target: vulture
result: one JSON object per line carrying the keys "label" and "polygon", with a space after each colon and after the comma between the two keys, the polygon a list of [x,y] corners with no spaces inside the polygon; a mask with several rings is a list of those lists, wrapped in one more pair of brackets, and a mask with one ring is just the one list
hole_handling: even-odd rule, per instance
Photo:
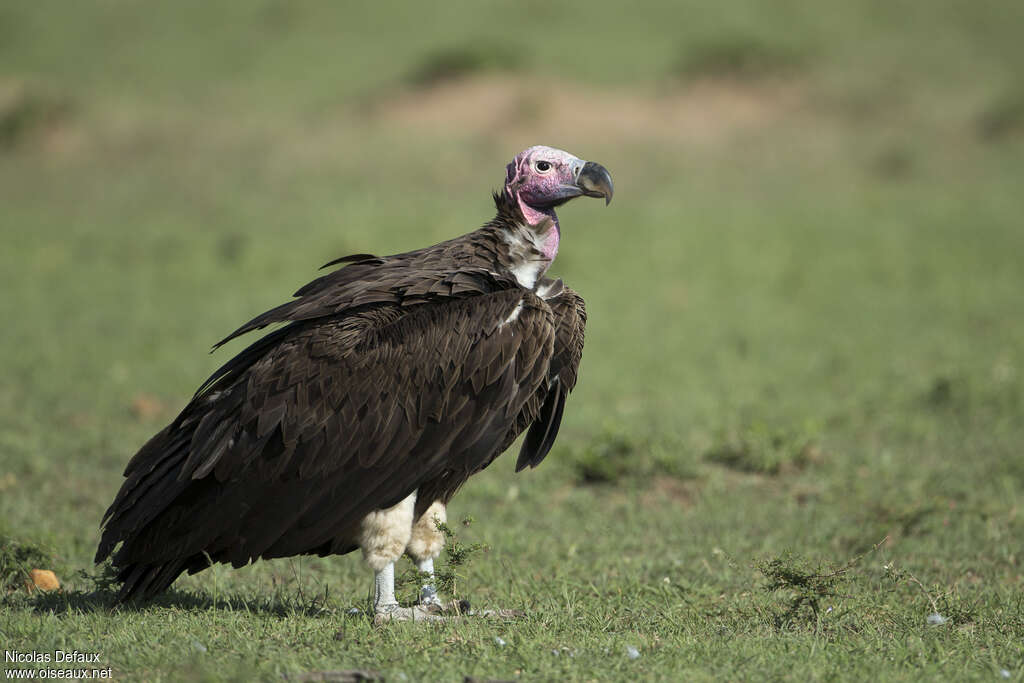
{"label": "vulture", "polygon": [[[102,520],[96,563],[111,557],[121,585],[117,600],[147,599],[168,588],[182,572],[196,573],[216,562],[240,567],[260,558],[344,554],[359,548],[374,576],[373,609],[379,619],[424,619],[441,611],[433,579],[433,562],[445,544],[438,522],[446,520],[446,505],[470,476],[484,469],[525,431],[515,470],[538,466],[553,446],[568,395],[575,385],[584,342],[585,305],[578,293],[546,274],[559,249],[561,230],[555,208],[578,196],[612,199],[613,182],[604,166],[547,146],[532,146],[507,165],[504,187],[493,195],[497,215],[476,231],[429,247],[390,256],[350,255],[326,264],[340,267],[298,289],[293,298],[245,323],[213,348],[252,331],[279,324],[213,372],[174,420],[142,446],[127,465],[121,487]],[[394,563],[407,553],[426,578],[416,606],[400,607],[394,595]]]}

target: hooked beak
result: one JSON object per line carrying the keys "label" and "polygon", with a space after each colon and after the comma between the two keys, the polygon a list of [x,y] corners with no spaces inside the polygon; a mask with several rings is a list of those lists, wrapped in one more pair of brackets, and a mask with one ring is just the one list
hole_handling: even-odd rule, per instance
{"label": "hooked beak", "polygon": [[582,192],[583,196],[594,197],[604,197],[607,206],[612,199],[614,188],[612,179],[607,169],[596,162],[587,161],[579,171],[576,181],[576,185]]}
{"label": "hooked beak", "polygon": [[572,165],[573,179],[572,184],[560,184],[555,193],[547,198],[547,206],[560,206],[572,199],[580,196],[597,197],[604,197],[606,205],[610,203],[614,189],[612,180],[608,170],[598,163],[576,159]]}

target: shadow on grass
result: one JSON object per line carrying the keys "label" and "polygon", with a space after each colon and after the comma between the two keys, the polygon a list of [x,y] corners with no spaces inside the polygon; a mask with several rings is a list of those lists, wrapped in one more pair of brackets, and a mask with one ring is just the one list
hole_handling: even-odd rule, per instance
{"label": "shadow on grass", "polygon": [[210,611],[241,612],[282,617],[299,616],[317,616],[336,613],[333,609],[326,607],[330,593],[326,590],[311,597],[300,593],[286,595],[278,592],[270,596],[244,595],[237,593],[216,596],[172,589],[150,600],[142,602],[118,603],[117,591],[110,588],[100,588],[95,590],[56,591],[15,597],[4,601],[7,608],[19,605],[31,608],[34,612],[54,615],[101,612],[144,612],[155,609],[173,609],[187,611]]}

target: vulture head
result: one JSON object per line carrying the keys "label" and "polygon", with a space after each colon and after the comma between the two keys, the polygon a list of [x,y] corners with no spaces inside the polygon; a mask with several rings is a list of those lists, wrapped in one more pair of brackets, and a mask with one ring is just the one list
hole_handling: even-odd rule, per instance
{"label": "vulture head", "polygon": [[520,208],[526,221],[532,226],[538,226],[554,218],[554,209],[571,199],[582,196],[603,197],[608,204],[613,196],[613,183],[609,172],[601,165],[595,162],[582,160],[565,151],[545,146],[534,146],[523,151],[508,165],[504,193]]}

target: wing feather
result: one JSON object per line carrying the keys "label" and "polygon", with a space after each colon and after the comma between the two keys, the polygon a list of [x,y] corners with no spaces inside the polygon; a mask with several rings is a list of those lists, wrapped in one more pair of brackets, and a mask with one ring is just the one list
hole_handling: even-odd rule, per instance
{"label": "wing feather", "polygon": [[536,467],[548,454],[557,436],[567,396],[575,386],[583,350],[586,319],[586,311],[583,299],[559,280],[549,286],[549,291],[558,291],[556,295],[546,300],[552,311],[557,325],[554,348],[549,367],[548,384],[541,391],[541,405],[536,419],[531,426],[521,448],[515,471],[520,471],[526,467]]}

